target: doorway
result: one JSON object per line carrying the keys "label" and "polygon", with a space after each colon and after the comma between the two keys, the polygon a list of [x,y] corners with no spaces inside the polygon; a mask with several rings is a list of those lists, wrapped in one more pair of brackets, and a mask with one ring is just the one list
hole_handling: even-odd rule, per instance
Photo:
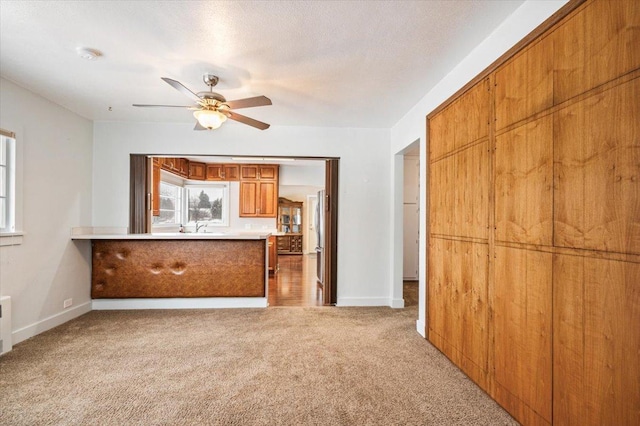
{"label": "doorway", "polygon": [[403,229],[403,266],[402,270],[403,286],[403,298],[406,306],[417,306],[419,288],[419,276],[420,204],[420,148],[419,141],[415,141],[404,151],[403,166],[403,195],[402,199],[403,215],[402,221]]}
{"label": "doorway", "polygon": [[[288,252],[285,246],[283,252],[278,252],[277,269],[269,280],[269,306],[320,306],[335,305],[337,298],[337,239],[338,177],[339,159],[326,159],[322,187],[313,187],[287,186],[286,180],[281,187],[284,215],[288,216],[292,208],[302,208],[304,236],[302,252],[293,254]],[[289,223],[289,219],[278,218],[278,224]]]}
{"label": "doorway", "polygon": [[[286,166],[292,163],[319,163],[322,170],[321,184],[324,188],[327,202],[324,211],[326,217],[324,238],[327,249],[322,259],[322,265],[326,275],[321,286],[318,287],[318,280],[316,274],[317,258],[310,247],[315,242],[313,237],[307,239],[302,257],[283,260],[281,279],[284,288],[303,281],[313,284],[314,298],[313,302],[301,298],[296,306],[323,305],[333,305],[337,299],[337,246],[338,180],[339,158],[287,157],[274,158],[264,157],[247,157],[237,162],[237,157],[208,155],[130,154],[130,207],[129,216],[131,233],[147,233],[152,231],[152,217],[155,212],[152,200],[153,182],[162,182],[160,170],[156,173],[152,159],[156,157],[185,159],[188,163],[219,163],[223,164],[267,162],[280,164],[281,170],[289,169],[288,173],[284,173],[280,176],[293,179],[300,174],[300,170]],[[246,219],[236,217],[233,212],[236,202],[230,204],[231,214],[230,222],[235,222],[238,229],[230,229],[229,232],[273,229],[273,235],[277,234],[276,217],[273,218],[273,223],[267,224],[263,218],[261,223],[247,223]],[[234,186],[238,186],[238,182],[231,182],[229,193],[235,193]],[[306,196],[314,194],[305,194],[302,198],[306,202]],[[189,177],[181,185],[188,184]],[[283,273],[286,268],[292,273]],[[173,231],[178,232],[178,224]],[[269,297],[271,291],[264,296]],[[301,234],[308,233],[305,229]]]}

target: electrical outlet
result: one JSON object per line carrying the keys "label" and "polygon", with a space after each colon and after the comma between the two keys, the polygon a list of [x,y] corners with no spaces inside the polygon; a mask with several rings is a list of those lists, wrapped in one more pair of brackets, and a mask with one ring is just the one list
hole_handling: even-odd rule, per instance
{"label": "electrical outlet", "polygon": [[67,308],[71,306],[72,306],[73,302],[72,298],[64,300],[63,308]]}

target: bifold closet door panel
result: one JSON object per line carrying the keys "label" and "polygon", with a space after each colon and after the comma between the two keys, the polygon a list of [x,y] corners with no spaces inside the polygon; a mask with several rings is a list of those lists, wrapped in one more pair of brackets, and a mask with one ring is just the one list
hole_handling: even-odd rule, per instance
{"label": "bifold closet door panel", "polygon": [[636,69],[640,68],[640,8],[637,0],[602,0],[589,2],[575,14],[561,24],[553,33],[554,43],[554,104],[558,104]]}
{"label": "bifold closet door panel", "polygon": [[489,338],[488,329],[488,295],[487,291],[488,245],[484,244],[436,238],[430,238],[428,309],[429,340],[477,383],[486,390],[487,367],[487,354]]}
{"label": "bifold closet door panel", "polygon": [[430,218],[430,234],[488,240],[489,170],[489,161],[488,142],[481,142],[430,164],[431,170],[430,193],[430,203],[432,207]]}
{"label": "bifold closet door panel", "polygon": [[553,219],[553,117],[549,115],[528,123],[496,137],[495,163],[496,167],[495,189],[496,241],[552,245]]}
{"label": "bifold closet door panel", "polygon": [[495,85],[496,127],[498,131],[503,128],[547,109],[553,106],[553,38],[548,36],[543,38],[521,52],[498,69],[495,74],[496,81]]}
{"label": "bifold closet door panel", "polygon": [[553,265],[554,282],[553,307],[553,367],[554,425],[640,425],[640,264],[623,261],[555,254]]}
{"label": "bifold closet door panel", "polygon": [[573,104],[556,112],[554,133],[555,191],[555,237],[554,242],[556,246],[626,253],[640,254],[640,157],[640,77]]}
{"label": "bifold closet door panel", "polygon": [[490,106],[489,95],[489,82],[487,78],[473,86],[443,110],[429,119],[429,144],[430,162],[438,159],[462,147],[487,137],[489,133],[489,110]]}
{"label": "bifold closet door panel", "polygon": [[494,329],[495,399],[523,424],[547,424],[551,422],[552,386],[551,388],[552,360],[551,346],[552,342],[552,253],[497,246],[495,258],[494,310],[493,321]]}

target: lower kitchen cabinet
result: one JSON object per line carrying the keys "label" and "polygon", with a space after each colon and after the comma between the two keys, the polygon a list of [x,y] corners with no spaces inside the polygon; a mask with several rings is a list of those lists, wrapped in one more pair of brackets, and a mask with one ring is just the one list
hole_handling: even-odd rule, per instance
{"label": "lower kitchen cabinet", "polygon": [[302,254],[302,235],[300,234],[298,235],[285,235],[277,237],[277,248],[278,254]]}
{"label": "lower kitchen cabinet", "polygon": [[269,255],[268,264],[269,274],[275,274],[278,269],[278,264],[277,255],[278,257],[277,236],[270,236],[268,240],[268,257]]}

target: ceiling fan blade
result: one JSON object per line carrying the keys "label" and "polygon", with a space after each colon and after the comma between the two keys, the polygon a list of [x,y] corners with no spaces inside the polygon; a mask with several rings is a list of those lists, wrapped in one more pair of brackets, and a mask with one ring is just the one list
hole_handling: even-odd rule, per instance
{"label": "ceiling fan blade", "polygon": [[176,89],[184,94],[192,100],[200,104],[203,101],[200,97],[190,90],[181,83],[175,80],[166,77],[162,77],[162,79]]}
{"label": "ceiling fan blade", "polygon": [[261,130],[267,130],[270,126],[269,124],[238,114],[232,111],[227,111],[228,117],[233,120],[252,126]]}
{"label": "ceiling fan blade", "polygon": [[208,130],[208,129],[204,127],[197,121],[196,122],[195,126],[193,130],[198,130],[196,131],[204,130]]}
{"label": "ceiling fan blade", "polygon": [[229,101],[224,102],[232,109],[237,109],[253,107],[262,106],[272,105],[271,100],[265,96],[260,96],[256,97],[242,99]]}
{"label": "ceiling fan blade", "polygon": [[182,108],[195,108],[192,106],[172,105],[158,105],[140,104],[133,104],[134,107],[163,107]]}

